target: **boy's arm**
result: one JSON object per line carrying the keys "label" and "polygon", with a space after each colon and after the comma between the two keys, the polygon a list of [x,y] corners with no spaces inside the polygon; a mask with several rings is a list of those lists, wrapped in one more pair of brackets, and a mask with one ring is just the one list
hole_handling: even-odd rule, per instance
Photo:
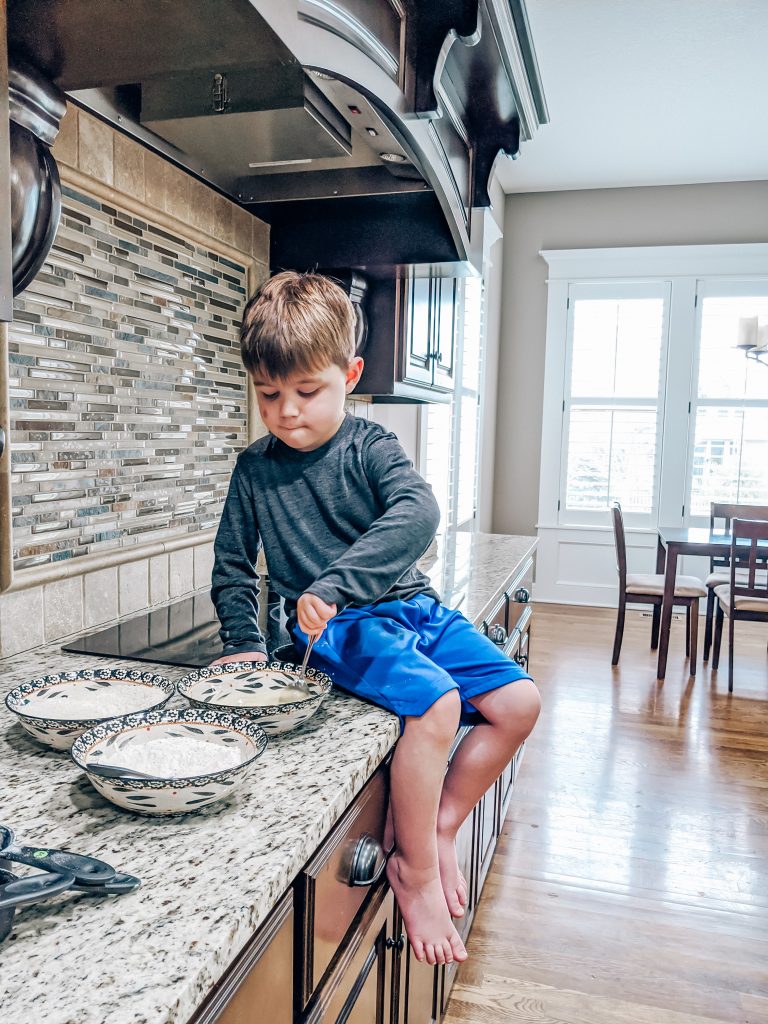
{"label": "boy's arm", "polygon": [[329,605],[336,604],[339,611],[349,603],[364,605],[381,598],[424,552],[432,541],[439,523],[440,513],[431,488],[415,470],[394,434],[384,434],[374,439],[364,452],[364,467],[372,490],[384,511],[358,539],[338,558],[325,569],[306,591],[319,597]]}
{"label": "boy's arm", "polygon": [[214,545],[215,560],[212,575],[211,595],[221,626],[219,634],[224,648],[224,655],[251,652],[266,652],[266,644],[258,625],[259,576],[256,571],[255,564],[261,544],[248,482],[238,459],[233,473]]}

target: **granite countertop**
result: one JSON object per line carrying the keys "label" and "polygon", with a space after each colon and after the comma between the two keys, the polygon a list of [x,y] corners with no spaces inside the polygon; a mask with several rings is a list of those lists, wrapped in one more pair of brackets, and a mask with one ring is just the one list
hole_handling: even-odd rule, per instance
{"label": "granite countertop", "polygon": [[[252,773],[250,784],[224,803],[181,817],[149,818],[120,810],[99,795],[67,756],[33,742],[4,705],[0,705],[0,820],[14,829],[20,843],[64,848],[105,859],[118,868],[142,877],[142,888],[127,896],[102,898],[72,893],[16,912],[13,931],[0,948],[0,1003],[4,1024],[43,1020],[48,1024],[158,1024],[187,1021],[396,742],[399,724],[393,714],[334,692],[305,727],[273,739]],[[423,567],[445,600],[477,623],[488,613],[519,564],[535,549],[535,538],[457,533],[441,539],[435,556],[423,559]],[[149,664],[63,653],[54,645],[2,661],[3,694],[23,680],[51,672],[91,665],[154,668]],[[158,671],[175,681],[185,673],[179,667],[156,665]],[[23,875],[29,871],[21,865],[7,865]]]}

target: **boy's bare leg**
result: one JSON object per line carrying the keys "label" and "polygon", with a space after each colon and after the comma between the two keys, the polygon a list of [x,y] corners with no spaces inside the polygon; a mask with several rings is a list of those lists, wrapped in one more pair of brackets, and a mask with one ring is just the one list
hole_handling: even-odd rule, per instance
{"label": "boy's bare leg", "polygon": [[455,841],[459,827],[532,730],[539,715],[540,699],[536,686],[529,680],[522,679],[470,699],[487,721],[476,726],[462,742],[453,758],[444,782],[437,820],[437,843],[441,877],[447,905],[453,917],[462,916],[467,902],[467,885],[458,868]]}
{"label": "boy's bare leg", "polygon": [[465,960],[467,953],[449,915],[441,883],[436,834],[437,817],[448,754],[458,726],[460,711],[460,699],[457,691],[451,691],[439,699],[420,717],[407,717],[404,731],[397,744],[391,768],[391,805],[397,845],[387,864],[387,876],[396,897],[415,956],[431,964]]}

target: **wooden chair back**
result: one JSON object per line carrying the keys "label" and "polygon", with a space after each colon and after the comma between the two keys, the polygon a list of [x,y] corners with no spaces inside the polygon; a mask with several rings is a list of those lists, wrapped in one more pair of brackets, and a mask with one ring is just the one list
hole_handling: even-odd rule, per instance
{"label": "wooden chair back", "polygon": [[[748,520],[736,518],[732,520],[731,567],[731,577],[730,584],[732,613],[737,595],[768,600],[768,574],[759,570],[764,567],[768,551],[768,520]],[[746,570],[746,579],[736,576],[737,561],[742,571]]]}
{"label": "wooden chair back", "polygon": [[[768,520],[768,505],[755,505],[712,502],[710,508],[710,530],[721,529],[725,533],[730,532],[732,521],[737,518],[744,520]],[[728,568],[731,564],[731,556],[726,554],[721,556],[713,556],[710,560],[711,572],[718,568]],[[761,560],[764,567],[767,559],[763,556]],[[738,557],[741,561],[741,550]]]}
{"label": "wooden chair back", "polygon": [[620,503],[614,500],[612,507],[613,526],[616,550],[617,564],[617,569],[619,577],[620,594],[622,594],[626,591],[627,569],[626,544],[622,510]]}

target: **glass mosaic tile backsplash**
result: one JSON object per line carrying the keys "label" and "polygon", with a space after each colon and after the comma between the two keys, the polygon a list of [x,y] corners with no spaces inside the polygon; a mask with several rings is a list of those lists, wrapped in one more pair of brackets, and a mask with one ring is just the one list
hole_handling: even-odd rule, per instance
{"label": "glass mosaic tile backsplash", "polygon": [[239,358],[238,329],[246,294],[246,267],[132,215],[66,187],[63,191],[61,224],[47,262],[31,286],[17,299],[9,336],[13,533],[14,569],[192,533],[217,524],[236,454],[247,444],[246,377]]}

